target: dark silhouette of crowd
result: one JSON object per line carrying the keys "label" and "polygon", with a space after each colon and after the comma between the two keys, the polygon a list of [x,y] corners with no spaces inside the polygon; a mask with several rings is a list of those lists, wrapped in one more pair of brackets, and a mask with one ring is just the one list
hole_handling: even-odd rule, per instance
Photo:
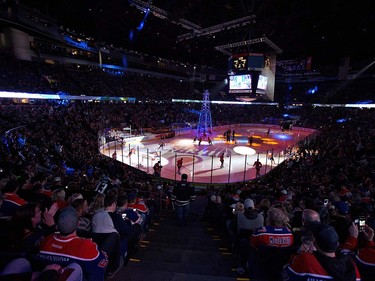
{"label": "dark silhouette of crowd", "polygon": [[53,65],[41,62],[15,60],[11,55],[0,54],[0,59],[0,89],[7,91],[12,91],[38,93],[63,93],[67,95],[76,96],[84,95],[88,96],[133,97],[145,101],[166,100],[170,101],[173,98],[180,98],[201,99],[203,90],[203,84],[198,82],[193,84],[185,79],[180,78],[176,76],[171,78],[167,77],[128,71],[120,74],[93,65],[65,64],[57,62]]}
{"label": "dark silhouette of crowd", "polygon": [[[131,125],[135,130],[169,128],[175,123],[186,123],[197,119],[198,105],[179,103],[97,103],[78,101],[60,104],[55,101],[46,101],[35,104],[19,104],[1,99],[0,124],[2,129],[0,147],[1,229],[1,274],[22,274],[42,280],[43,275],[68,273],[77,280],[100,280],[113,275],[128,262],[161,210],[169,207],[167,194],[176,184],[135,169],[98,153],[98,133],[111,127]],[[292,280],[301,280],[310,274],[319,274],[326,279],[341,273],[321,264],[345,264],[349,277],[337,280],[352,280],[361,274],[362,280],[372,280],[374,274],[374,152],[374,113],[372,109],[358,108],[316,108],[307,106],[303,108],[289,109],[288,113],[300,116],[297,126],[319,129],[317,134],[285,150],[286,160],[267,174],[252,181],[208,187],[206,218],[230,243],[232,252],[237,258],[238,274],[280,281],[283,276]],[[275,107],[212,104],[211,108],[214,125],[249,123],[280,116],[286,109]],[[124,88],[124,93],[140,92],[148,100],[154,100],[160,90],[174,97],[176,89],[176,81],[148,79],[131,77],[130,88]],[[12,71],[0,80],[5,90],[17,88],[27,91],[46,84],[22,65],[16,82]],[[86,255],[68,245],[71,241],[87,247]],[[101,84],[88,86],[89,91],[102,91],[106,87]],[[307,227],[310,213],[318,215],[319,219]],[[101,78],[88,73],[82,83]],[[113,86],[115,82],[102,75],[102,83]],[[354,223],[361,218],[365,218],[365,227]],[[75,90],[81,90],[76,76]],[[308,268],[301,265],[309,263],[315,265]]]}

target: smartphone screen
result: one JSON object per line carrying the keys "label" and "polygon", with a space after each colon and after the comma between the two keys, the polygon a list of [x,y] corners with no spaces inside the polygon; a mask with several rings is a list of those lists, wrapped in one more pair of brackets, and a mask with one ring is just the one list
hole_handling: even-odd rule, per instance
{"label": "smartphone screen", "polygon": [[360,217],[359,220],[358,226],[360,231],[363,231],[364,226],[365,228],[366,223],[366,219],[364,217]]}

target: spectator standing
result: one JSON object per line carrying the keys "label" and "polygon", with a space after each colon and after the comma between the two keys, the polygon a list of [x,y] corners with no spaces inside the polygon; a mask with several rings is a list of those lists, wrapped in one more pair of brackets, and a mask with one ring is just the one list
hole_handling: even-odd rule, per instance
{"label": "spectator standing", "polygon": [[195,194],[194,187],[190,186],[191,185],[187,182],[188,176],[187,174],[182,174],[181,179],[181,181],[174,188],[172,194],[172,201],[174,202],[177,218],[180,226],[185,226],[187,223],[187,217],[189,213],[189,209],[190,203],[191,201],[195,200],[196,196]]}

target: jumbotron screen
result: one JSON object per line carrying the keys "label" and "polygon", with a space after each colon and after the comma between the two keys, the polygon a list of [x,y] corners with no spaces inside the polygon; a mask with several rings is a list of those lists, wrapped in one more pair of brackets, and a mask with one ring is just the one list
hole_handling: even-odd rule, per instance
{"label": "jumbotron screen", "polygon": [[[243,75],[230,75],[229,78],[229,93],[251,93],[252,86],[252,82],[251,75],[249,74],[245,74]],[[268,79],[266,76],[260,75],[259,74],[259,78],[256,92],[262,94],[266,92]]]}
{"label": "jumbotron screen", "polygon": [[233,75],[229,76],[229,93],[250,93],[251,91],[251,76],[250,74],[247,74],[243,75]]}
{"label": "jumbotron screen", "polygon": [[[276,68],[276,54],[242,54],[240,55],[233,55],[228,61],[228,75],[229,87],[228,92],[233,94],[256,95],[270,101],[274,101],[275,74]],[[251,83],[257,83],[256,88]]]}

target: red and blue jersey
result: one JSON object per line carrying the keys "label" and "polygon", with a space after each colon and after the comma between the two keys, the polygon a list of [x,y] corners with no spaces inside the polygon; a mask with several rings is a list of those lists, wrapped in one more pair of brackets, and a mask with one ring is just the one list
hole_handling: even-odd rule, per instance
{"label": "red and blue jersey", "polygon": [[361,248],[357,249],[358,245],[358,241],[356,237],[349,236],[342,248],[351,250],[355,252],[354,259],[359,269],[360,273],[364,280],[375,280],[375,252],[374,241],[367,241],[366,246]]}
{"label": "red and blue jersey", "polygon": [[15,193],[5,193],[4,195],[4,199],[3,203],[1,207],[1,213],[5,216],[12,216],[20,206],[27,204],[27,201],[26,201],[20,197]]}
{"label": "red and blue jersey", "polygon": [[121,211],[121,214],[127,214],[124,217],[125,220],[130,221],[132,225],[135,224],[143,225],[142,224],[143,220],[141,216],[136,209],[130,208],[124,209],[126,210]]}
{"label": "red and blue jersey", "polygon": [[[285,266],[283,270],[283,281],[317,281],[334,280],[323,267],[313,253],[302,253],[298,254],[292,256],[288,265]],[[361,280],[359,272],[353,261],[352,261],[355,268],[355,273],[357,281]]]}
{"label": "red and blue jersey", "polygon": [[147,214],[148,212],[148,207],[143,203],[129,203],[128,205],[128,209],[129,208],[135,209],[142,214]]}
{"label": "red and blue jersey", "polygon": [[250,238],[251,246],[255,248],[262,246],[284,247],[288,247],[293,245],[294,240],[293,235],[291,231],[288,227],[278,226],[280,227],[272,226],[264,226],[255,230],[255,231]]}
{"label": "red and blue jersey", "polygon": [[357,265],[359,269],[361,276],[364,276],[363,280],[375,280],[375,254],[374,243],[373,241],[369,241],[367,247],[362,248],[358,249],[358,250],[354,258]]}
{"label": "red and blue jersey", "polygon": [[77,263],[81,266],[85,276],[88,281],[100,281],[104,280],[105,271],[108,264],[107,254],[99,250],[97,244],[90,239],[78,237],[75,233],[67,236],[62,236],[58,234],[53,234],[48,236],[42,241],[39,252],[36,257],[38,261],[48,264],[56,263],[64,266],[73,262]]}

